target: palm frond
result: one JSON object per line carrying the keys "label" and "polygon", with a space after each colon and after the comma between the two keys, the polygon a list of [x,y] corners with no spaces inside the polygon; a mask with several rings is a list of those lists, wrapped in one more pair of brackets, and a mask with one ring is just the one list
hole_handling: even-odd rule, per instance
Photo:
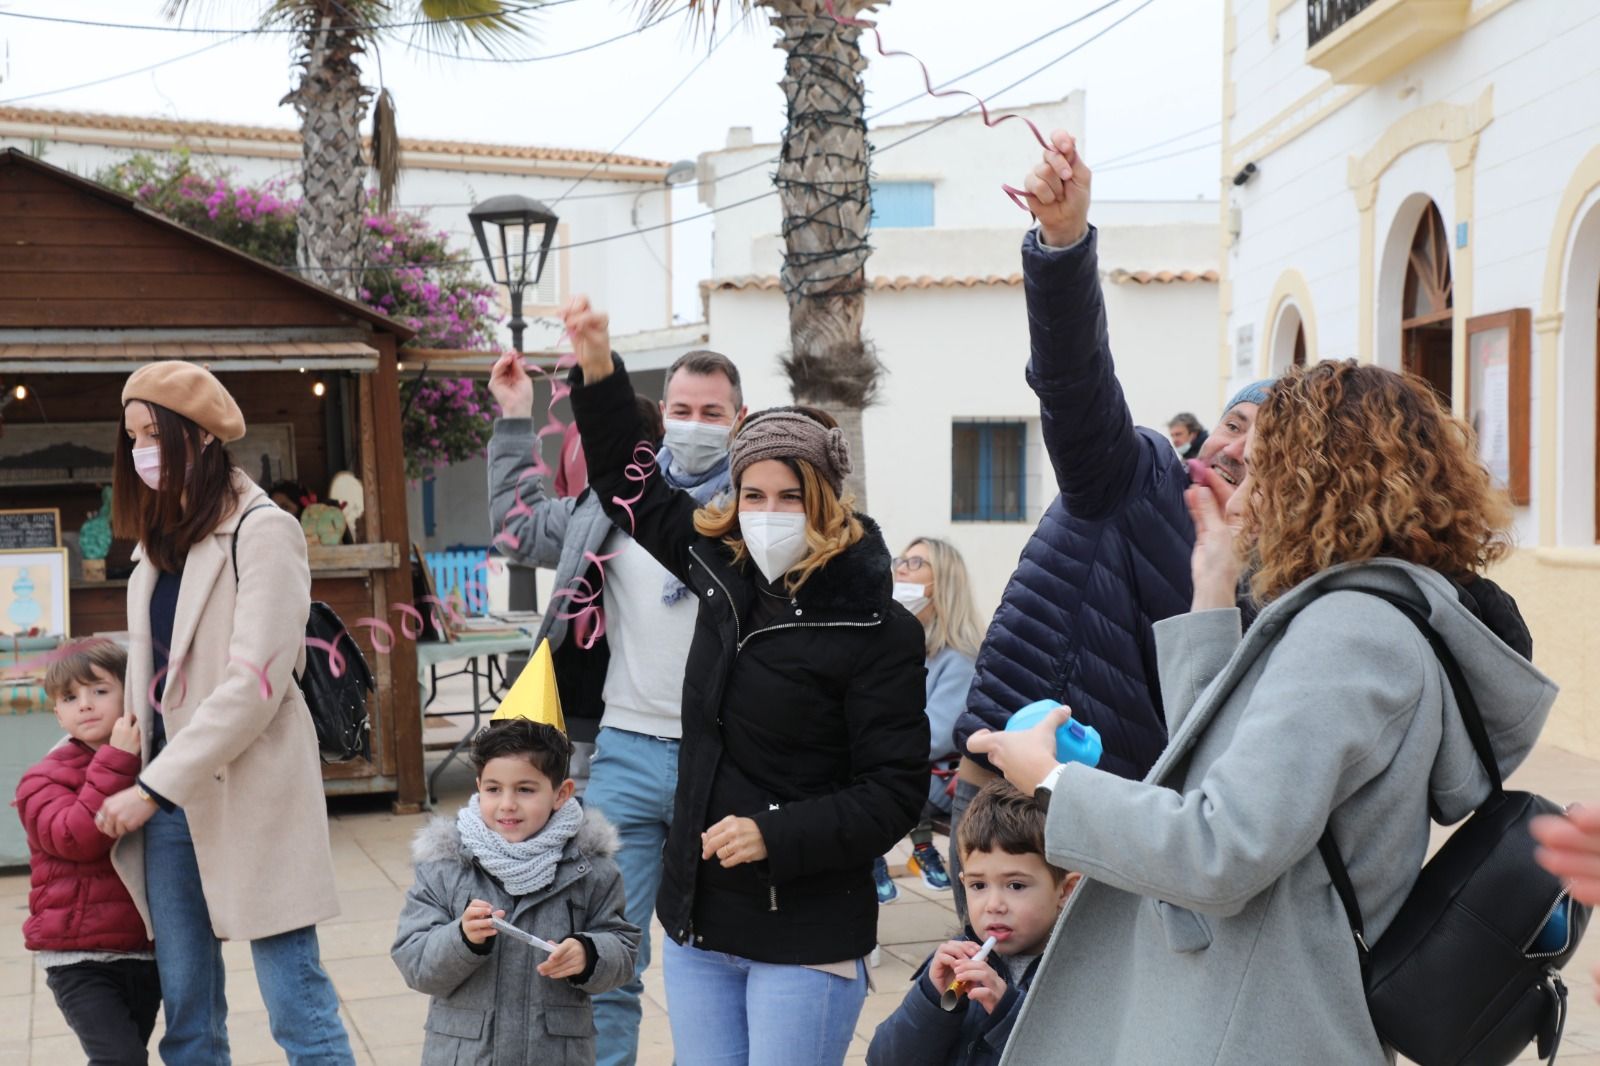
{"label": "palm frond", "polygon": [[394,103],[391,93],[385,88],[379,92],[374,106],[371,139],[372,166],[377,180],[377,206],[379,214],[386,214],[390,209],[398,182],[400,166],[398,133]]}
{"label": "palm frond", "polygon": [[[724,0],[633,0],[641,25],[654,22],[682,6],[687,11],[691,32],[704,34],[709,37],[716,32],[718,19]],[[760,0],[727,0],[730,7],[737,7],[741,14],[749,12],[753,6],[757,6]]]}
{"label": "palm frond", "polygon": [[416,0],[414,20],[422,24],[415,28],[413,36],[424,40],[436,48],[458,52],[471,44],[492,54],[506,53],[510,45],[531,38],[537,10],[542,4],[536,0]]}

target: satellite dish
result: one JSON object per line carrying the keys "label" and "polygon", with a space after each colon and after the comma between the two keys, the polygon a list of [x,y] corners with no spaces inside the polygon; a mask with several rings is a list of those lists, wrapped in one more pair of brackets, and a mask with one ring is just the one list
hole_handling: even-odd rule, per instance
{"label": "satellite dish", "polygon": [[345,519],[353,527],[355,522],[361,518],[364,513],[364,490],[360,481],[350,471],[340,471],[333,476],[328,493],[329,500],[342,508]]}

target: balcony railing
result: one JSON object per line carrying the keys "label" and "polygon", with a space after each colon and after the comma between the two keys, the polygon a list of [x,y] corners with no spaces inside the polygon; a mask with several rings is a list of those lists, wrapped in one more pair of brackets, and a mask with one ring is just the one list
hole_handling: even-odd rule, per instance
{"label": "balcony railing", "polygon": [[1372,5],[1375,0],[1307,0],[1308,45],[1314,45],[1346,24]]}

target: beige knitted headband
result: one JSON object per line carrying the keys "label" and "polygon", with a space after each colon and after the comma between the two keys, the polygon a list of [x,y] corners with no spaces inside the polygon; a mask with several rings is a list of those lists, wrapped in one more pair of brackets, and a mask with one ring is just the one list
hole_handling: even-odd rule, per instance
{"label": "beige knitted headband", "polygon": [[843,431],[837,427],[830,429],[796,408],[778,407],[759,412],[748,419],[731,445],[730,454],[732,480],[737,486],[745,469],[755,462],[772,459],[802,459],[811,464],[838,495],[842,494],[844,478],[850,474],[852,467],[848,443]]}

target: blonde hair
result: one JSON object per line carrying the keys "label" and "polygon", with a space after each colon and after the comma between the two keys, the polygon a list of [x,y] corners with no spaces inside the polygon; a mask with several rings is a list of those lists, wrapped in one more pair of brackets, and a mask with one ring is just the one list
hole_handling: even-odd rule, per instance
{"label": "blonde hair", "polygon": [[[800,480],[806,524],[806,538],[811,551],[784,575],[785,588],[792,596],[814,573],[862,539],[865,530],[853,510],[851,498],[841,499],[810,462],[799,459],[781,459]],[[710,505],[694,512],[695,530],[703,536],[719,539],[732,550],[735,563],[741,561],[748,553],[739,532],[739,487],[736,483],[730,498],[720,505]]]}
{"label": "blonde hair", "polygon": [[924,626],[926,636],[925,653],[931,659],[946,647],[974,660],[977,656],[982,639],[967,569],[960,551],[948,542],[933,537],[917,537],[906,550],[921,545],[926,549],[933,573],[932,616]]}
{"label": "blonde hair", "polygon": [[1251,447],[1250,497],[1239,547],[1253,566],[1252,591],[1258,602],[1268,602],[1317,573],[1336,565],[1382,557],[1400,559],[1457,578],[1482,570],[1508,553],[1509,502],[1478,459],[1472,429],[1445,409],[1432,389],[1419,379],[1349,360],[1293,369],[1277,382],[1257,414]]}

